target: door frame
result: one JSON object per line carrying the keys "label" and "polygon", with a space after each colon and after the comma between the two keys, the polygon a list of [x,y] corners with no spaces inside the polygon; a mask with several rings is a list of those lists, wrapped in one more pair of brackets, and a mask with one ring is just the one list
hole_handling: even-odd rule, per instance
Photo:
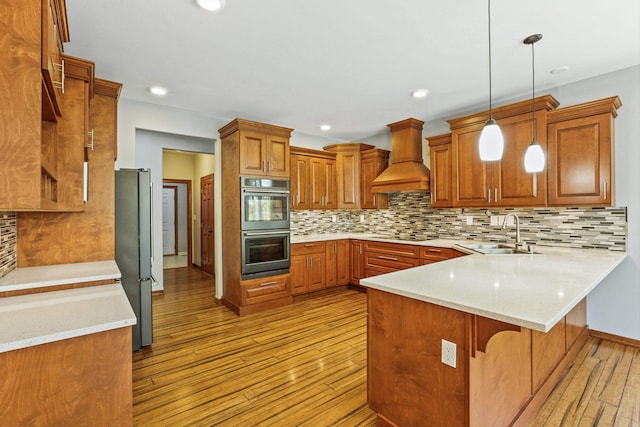
{"label": "door frame", "polygon": [[[178,225],[177,221],[178,217],[178,186],[174,185],[163,185],[163,192],[165,189],[173,191],[173,219],[174,225],[173,223],[174,239],[174,246],[173,250],[175,255],[178,255]],[[163,205],[164,203],[164,193],[163,195]],[[164,223],[164,216],[163,218],[163,225]],[[164,241],[163,243],[163,249],[164,247]],[[163,254],[164,256],[164,249]]]}
{"label": "door frame", "polygon": [[[187,245],[188,251],[187,258],[187,263],[188,267],[192,267],[192,216],[193,218],[192,209],[192,180],[177,179],[173,179],[163,178],[163,186],[167,184],[186,184],[187,188],[187,238],[188,240]],[[176,198],[176,204],[177,202],[177,196]]]}

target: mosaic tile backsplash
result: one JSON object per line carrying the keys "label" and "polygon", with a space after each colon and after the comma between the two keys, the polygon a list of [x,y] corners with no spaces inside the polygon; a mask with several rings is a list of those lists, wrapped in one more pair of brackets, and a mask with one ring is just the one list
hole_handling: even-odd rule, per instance
{"label": "mosaic tile backsplash", "polygon": [[[567,208],[563,207],[525,208],[494,208],[436,209],[430,207],[430,195],[426,193],[408,192],[390,194],[388,210],[326,210],[292,211],[291,216],[291,230],[294,235],[300,235],[351,232],[375,233],[388,238],[417,241],[435,239],[465,239],[509,243],[513,243],[515,236],[515,227],[501,228],[502,222],[492,226],[492,216],[494,221],[511,212],[519,215],[522,241],[532,245],[606,249],[614,251],[625,251],[627,226],[626,207],[591,207]],[[332,215],[336,215],[336,222],[332,222]]]}
{"label": "mosaic tile backsplash", "polygon": [[16,220],[16,216],[15,212],[0,212],[0,277],[2,277],[12,270],[16,268],[16,239],[17,233]]}

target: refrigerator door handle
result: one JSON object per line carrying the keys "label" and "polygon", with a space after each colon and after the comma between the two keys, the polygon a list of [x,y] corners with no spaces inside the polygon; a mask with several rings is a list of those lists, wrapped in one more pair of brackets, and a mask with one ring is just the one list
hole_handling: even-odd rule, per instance
{"label": "refrigerator door handle", "polygon": [[151,256],[150,258],[151,262],[151,266],[153,266],[154,258],[155,260],[154,253],[154,208],[153,210],[154,202],[153,187],[153,183],[150,178],[150,217],[151,221],[150,228],[150,250]]}

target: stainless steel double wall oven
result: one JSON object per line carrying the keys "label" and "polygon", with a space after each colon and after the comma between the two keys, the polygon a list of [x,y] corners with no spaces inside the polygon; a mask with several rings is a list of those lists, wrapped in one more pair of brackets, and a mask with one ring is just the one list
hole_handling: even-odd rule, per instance
{"label": "stainless steel double wall oven", "polygon": [[290,262],[289,254],[290,240],[289,181],[263,178],[241,177],[241,206],[242,278],[247,279],[270,276],[289,272]]}

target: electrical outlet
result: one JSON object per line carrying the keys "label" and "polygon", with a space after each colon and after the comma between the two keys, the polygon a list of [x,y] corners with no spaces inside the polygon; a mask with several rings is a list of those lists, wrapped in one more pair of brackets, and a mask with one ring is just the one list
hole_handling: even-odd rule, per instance
{"label": "electrical outlet", "polygon": [[498,217],[494,215],[493,214],[490,218],[490,225],[494,226],[498,225]]}
{"label": "electrical outlet", "polygon": [[473,217],[471,216],[467,216],[466,219],[466,224],[470,226],[473,225]]}
{"label": "electrical outlet", "polygon": [[331,221],[333,222],[337,222],[337,215],[331,215]]}
{"label": "electrical outlet", "polygon": [[443,339],[442,340],[442,363],[450,366],[456,369],[456,344]]}
{"label": "electrical outlet", "polygon": [[365,222],[365,217],[364,215],[360,215],[360,220],[361,224],[363,222]]}

